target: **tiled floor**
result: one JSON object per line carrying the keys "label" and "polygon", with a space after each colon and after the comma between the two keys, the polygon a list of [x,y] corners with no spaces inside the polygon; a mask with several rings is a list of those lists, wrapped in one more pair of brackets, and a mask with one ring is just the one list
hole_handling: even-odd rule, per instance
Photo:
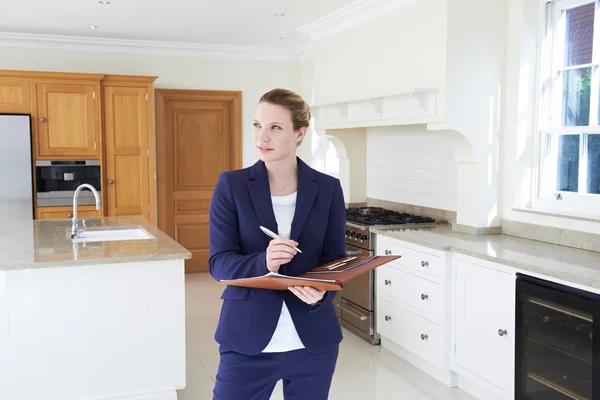
{"label": "tiled floor", "polygon": [[[379,346],[373,346],[358,338],[350,332],[344,330],[344,336],[330,394],[330,400],[473,400],[475,399],[459,389],[449,389]],[[223,287],[217,284],[209,274],[186,274],[187,338],[187,388],[178,392],[178,400],[211,400],[215,376],[218,365],[218,347],[213,338],[213,334],[217,323],[221,304],[220,295]],[[276,388],[271,400],[283,399],[280,383]]]}

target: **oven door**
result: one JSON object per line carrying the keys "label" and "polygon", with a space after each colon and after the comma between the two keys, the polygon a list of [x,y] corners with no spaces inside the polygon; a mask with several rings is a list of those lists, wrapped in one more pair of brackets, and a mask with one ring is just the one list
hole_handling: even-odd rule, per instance
{"label": "oven door", "polygon": [[[351,303],[351,306],[362,308],[364,311],[369,312],[373,311],[373,286],[374,282],[372,276],[374,275],[369,271],[345,283],[343,291],[341,292],[342,304]],[[346,244],[346,256],[372,256],[371,251],[360,248],[351,244]]]}

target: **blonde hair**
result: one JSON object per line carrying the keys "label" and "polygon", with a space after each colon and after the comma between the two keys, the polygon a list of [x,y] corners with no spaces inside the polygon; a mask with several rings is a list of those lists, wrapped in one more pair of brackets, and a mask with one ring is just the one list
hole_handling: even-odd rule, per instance
{"label": "blonde hair", "polygon": [[264,94],[261,98],[259,102],[260,103],[264,102],[284,107],[290,112],[294,131],[298,131],[301,127],[308,128],[310,124],[311,115],[310,108],[306,101],[298,94],[290,90],[278,88],[276,88]]}

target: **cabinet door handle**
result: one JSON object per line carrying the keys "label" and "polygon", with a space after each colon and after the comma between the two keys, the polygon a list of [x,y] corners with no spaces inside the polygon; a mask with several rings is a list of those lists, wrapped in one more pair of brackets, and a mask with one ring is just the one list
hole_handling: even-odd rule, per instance
{"label": "cabinet door handle", "polygon": [[426,294],[421,294],[421,299],[424,300],[428,299],[428,295]]}
{"label": "cabinet door handle", "polygon": [[389,250],[385,250],[385,255],[391,255],[392,252]]}
{"label": "cabinet door handle", "polygon": [[385,318],[385,321],[390,321],[391,320],[391,316],[387,316],[387,315],[383,318]]}
{"label": "cabinet door handle", "polygon": [[69,213],[68,216],[68,218],[72,218],[73,216],[73,215]]}
{"label": "cabinet door handle", "polygon": [[499,336],[502,336],[507,335],[507,331],[502,329],[499,329],[498,332]]}
{"label": "cabinet door handle", "polygon": [[114,184],[114,180],[109,180],[108,183],[110,184]]}
{"label": "cabinet door handle", "polygon": [[386,279],[385,282],[384,280],[385,285],[391,285],[391,281]]}
{"label": "cabinet door handle", "polygon": [[428,339],[428,335],[424,334],[421,334],[421,339],[424,340]]}
{"label": "cabinet door handle", "polygon": [[428,267],[428,265],[429,265],[427,261],[422,261],[421,264],[422,267]]}
{"label": "cabinet door handle", "polygon": [[42,117],[40,118],[40,122],[46,122],[46,118]]}

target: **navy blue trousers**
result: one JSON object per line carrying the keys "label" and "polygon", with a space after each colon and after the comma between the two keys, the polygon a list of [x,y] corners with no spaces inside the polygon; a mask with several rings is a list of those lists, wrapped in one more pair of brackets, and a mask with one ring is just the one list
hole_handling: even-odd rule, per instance
{"label": "navy blue trousers", "polygon": [[251,356],[240,354],[220,347],[220,360],[213,395],[213,400],[269,400],[276,384],[279,380],[283,380],[284,399],[289,400],[327,400],[339,352],[339,345],[323,353],[311,353],[304,349],[278,353],[267,353]]}

